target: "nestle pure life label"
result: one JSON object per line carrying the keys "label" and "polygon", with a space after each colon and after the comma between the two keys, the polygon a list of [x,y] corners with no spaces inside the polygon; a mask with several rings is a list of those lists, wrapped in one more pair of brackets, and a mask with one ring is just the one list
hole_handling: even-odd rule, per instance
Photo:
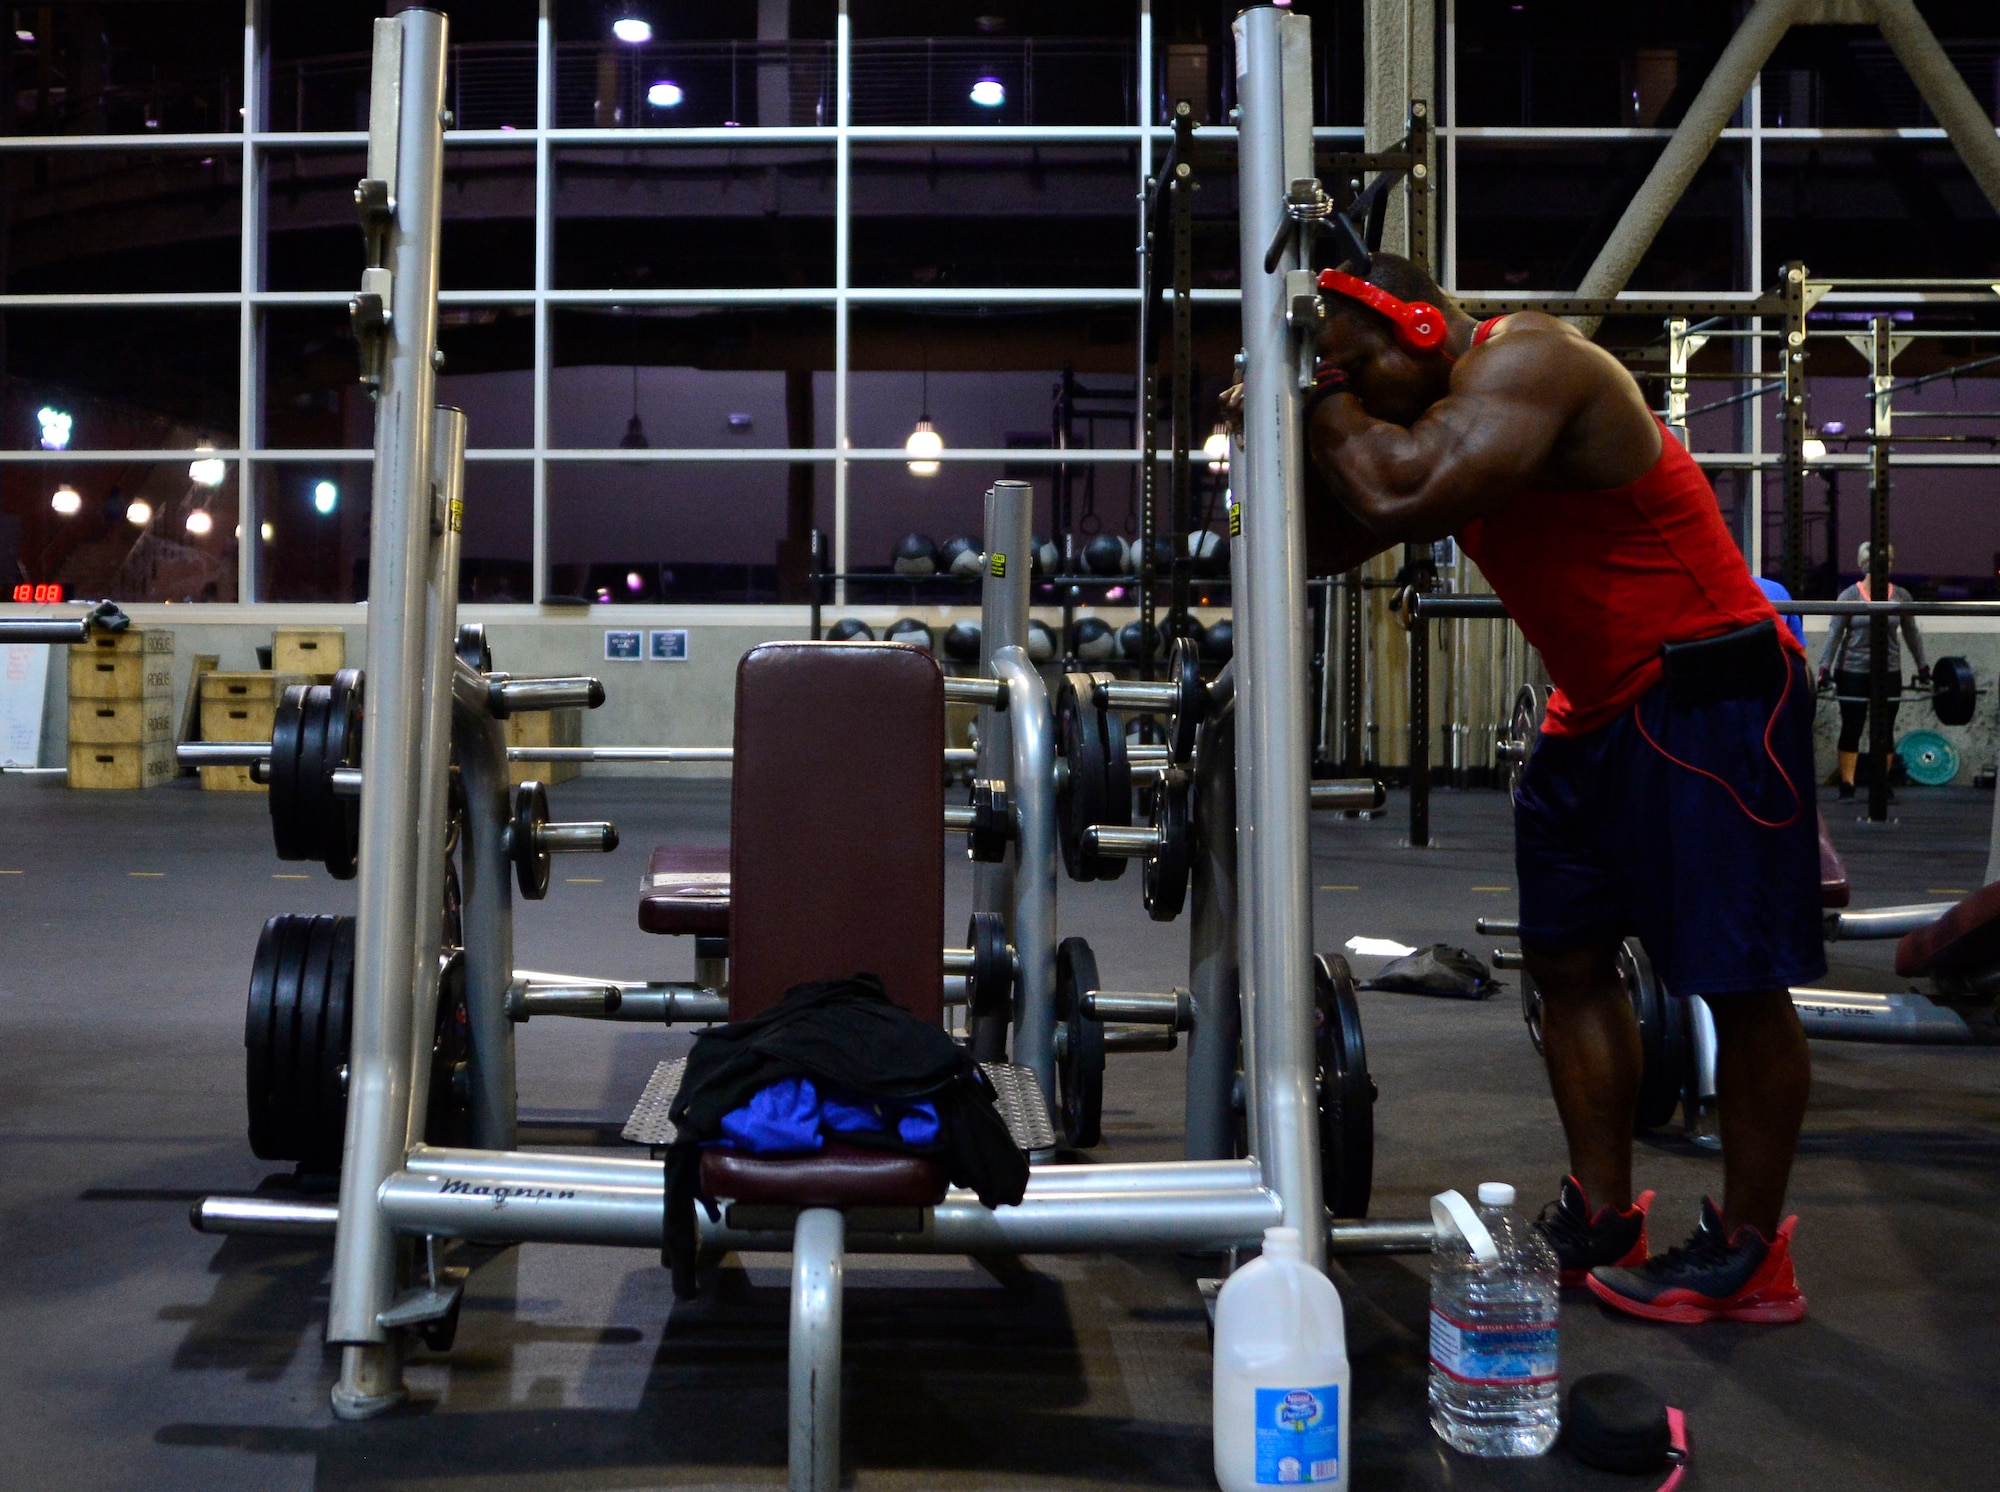
{"label": "nestle pure life label", "polygon": [[1258,1485],[1307,1485],[1337,1481],[1340,1475],[1339,1410],[1339,1385],[1330,1384],[1309,1388],[1261,1388],[1256,1391],[1256,1479]]}

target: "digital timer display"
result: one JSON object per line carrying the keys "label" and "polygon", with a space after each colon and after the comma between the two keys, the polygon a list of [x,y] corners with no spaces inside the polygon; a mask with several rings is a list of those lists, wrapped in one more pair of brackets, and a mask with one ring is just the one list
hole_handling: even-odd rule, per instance
{"label": "digital timer display", "polygon": [[21,583],[13,586],[11,592],[11,601],[18,603],[42,604],[61,603],[66,599],[63,583],[41,583],[37,584]]}

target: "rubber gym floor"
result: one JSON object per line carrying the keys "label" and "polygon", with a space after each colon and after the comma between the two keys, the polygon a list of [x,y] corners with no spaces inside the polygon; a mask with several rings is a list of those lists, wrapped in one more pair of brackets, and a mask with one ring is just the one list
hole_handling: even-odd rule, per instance
{"label": "rubber gym floor", "polygon": [[[476,1269],[452,1356],[415,1360],[407,1410],[365,1425],[333,1423],[326,1399],[337,1361],[322,1342],[329,1246],[192,1233],[186,1206],[208,1190],[251,1190],[277,1169],[249,1156],[241,1116],[243,988],[260,921],[279,911],[352,911],[353,886],[272,858],[262,800],[169,789],[100,796],[15,777],[0,787],[0,1486],[28,1488],[768,1488],[784,1483],[785,1258],[733,1259],[712,1296],[676,1307],[657,1259],[641,1253],[531,1246],[490,1256]],[[1688,1411],[1694,1456],[1689,1488],[1990,1488],[2000,1359],[1992,1277],[2000,1222],[2000,1051],[1816,1043],[1814,1096],[1792,1192],[1809,1317],[1796,1327],[1665,1328],[1610,1317],[1586,1297],[1564,1299],[1562,1372],[1636,1372]],[[1207,1341],[1195,1279],[1219,1271],[1213,1257],[1032,1257],[993,1272],[962,1259],[851,1259],[847,1314],[847,1461],[856,1488],[1206,1487],[1210,1482]],[[1368,1056],[1378,1084],[1375,1216],[1420,1217],[1432,1191],[1509,1179],[1531,1209],[1556,1189],[1564,1152],[1538,1062],[1508,989],[1484,1004],[1364,993]],[[1374,822],[1321,818],[1314,828],[1317,942],[1333,950],[1354,932],[1486,949],[1471,919],[1513,910],[1510,824],[1502,794],[1442,792],[1435,797],[1436,848],[1401,849],[1403,802]],[[1354,1370],[1353,1485],[1360,1488],[1652,1488],[1653,1480],[1593,1474],[1560,1455],[1488,1465],[1444,1451],[1425,1422],[1426,1260],[1356,1259],[1338,1269]],[[624,844],[612,857],[560,861],[551,897],[517,910],[521,964],[627,977],[688,977],[692,950],[636,929],[635,887],[653,843],[725,837],[727,801],[720,783],[586,779],[555,790],[558,814],[617,820]],[[520,1031],[524,1144],[609,1145],[655,1060],[688,1039],[642,1028],[544,1019]],[[1936,898],[1979,884],[1992,797],[1949,789],[1905,792],[1893,828],[1857,826],[1850,805],[1825,804],[1863,906]],[[1133,874],[1111,885],[1061,887],[1062,930],[1091,937],[1105,978],[1123,988],[1166,987],[1185,978],[1185,927],[1150,924]],[[1179,1053],[1114,1058],[1102,1159],[1176,1158],[1180,1141]],[[1654,1236],[1679,1241],[1719,1164],[1663,1135],[1639,1142],[1639,1179],[1659,1191]],[[1895,989],[1890,944],[1836,945],[1832,985]],[[952,927],[962,924],[970,880],[954,855]]]}

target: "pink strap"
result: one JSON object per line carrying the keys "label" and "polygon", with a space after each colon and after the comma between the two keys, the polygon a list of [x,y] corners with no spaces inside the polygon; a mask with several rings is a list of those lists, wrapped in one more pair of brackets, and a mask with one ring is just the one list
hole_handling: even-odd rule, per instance
{"label": "pink strap", "polygon": [[1670,1455],[1675,1462],[1674,1469],[1658,1492],[1674,1492],[1683,1479],[1688,1455],[1684,1412],[1670,1405],[1666,1411],[1670,1434]]}

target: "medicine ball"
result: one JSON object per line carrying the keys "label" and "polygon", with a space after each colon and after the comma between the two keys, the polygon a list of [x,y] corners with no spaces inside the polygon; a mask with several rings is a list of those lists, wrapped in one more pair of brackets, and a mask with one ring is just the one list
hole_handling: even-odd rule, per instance
{"label": "medicine ball", "polygon": [[[1171,574],[1171,569],[1175,554],[1175,547],[1172,540],[1163,535],[1156,534],[1152,539],[1150,549],[1154,574],[1159,577],[1165,577]],[[1133,564],[1135,572],[1137,568],[1137,554],[1135,545]]]}
{"label": "medicine ball", "polygon": [[1207,628],[1202,643],[1202,656],[1206,659],[1219,662],[1228,661],[1233,654],[1233,621],[1226,617],[1218,620]]}
{"label": "medicine ball", "polygon": [[[1130,661],[1139,661],[1142,657],[1142,623],[1135,621],[1125,625],[1117,634],[1119,656]],[[1160,639],[1156,628],[1148,628],[1145,633],[1144,649],[1156,658],[1160,655]]]}
{"label": "medicine ball", "polygon": [[980,575],[984,564],[984,555],[969,537],[955,535],[939,548],[937,564],[940,571],[961,579],[974,579]]}
{"label": "medicine ball", "polygon": [[1086,661],[1104,661],[1113,658],[1116,650],[1116,636],[1108,623],[1095,616],[1081,616],[1072,623],[1070,631],[1070,647],[1075,656]]}
{"label": "medicine ball", "polygon": [[910,577],[923,577],[933,575],[938,570],[938,545],[929,537],[919,533],[910,533],[896,544],[892,557],[893,569],[897,574]]}
{"label": "medicine ball", "polygon": [[1061,552],[1057,545],[1045,538],[1036,538],[1032,540],[1031,574],[1038,576],[1050,576],[1056,573],[1061,561]]}
{"label": "medicine ball", "polygon": [[1101,533],[1090,538],[1082,552],[1083,567],[1087,573],[1102,576],[1116,576],[1128,573],[1129,549],[1125,541],[1115,534]]}
{"label": "medicine ball", "polygon": [[1226,572],[1228,567],[1228,552],[1226,542],[1212,531],[1203,529],[1190,534],[1187,539],[1187,551],[1194,564],[1195,573],[1204,576],[1215,576]]}
{"label": "medicine ball", "polygon": [[948,627],[943,640],[943,650],[946,658],[960,662],[977,662],[980,653],[982,632],[979,623],[959,622]]}
{"label": "medicine ball", "polygon": [[932,635],[928,626],[919,619],[906,617],[898,620],[890,626],[886,635],[888,641],[909,644],[930,652],[933,647]]}
{"label": "medicine ball", "polygon": [[875,640],[874,631],[867,623],[857,618],[847,617],[836,622],[826,633],[827,639],[835,641],[848,641],[852,640],[871,641]]}
{"label": "medicine ball", "polygon": [[1056,636],[1053,629],[1039,619],[1029,619],[1026,649],[1032,662],[1044,663],[1054,659],[1058,651]]}
{"label": "medicine ball", "polygon": [[1166,630],[1167,639],[1182,637],[1190,639],[1199,655],[1204,644],[1207,630],[1199,620],[1191,615],[1185,614],[1169,618]]}

